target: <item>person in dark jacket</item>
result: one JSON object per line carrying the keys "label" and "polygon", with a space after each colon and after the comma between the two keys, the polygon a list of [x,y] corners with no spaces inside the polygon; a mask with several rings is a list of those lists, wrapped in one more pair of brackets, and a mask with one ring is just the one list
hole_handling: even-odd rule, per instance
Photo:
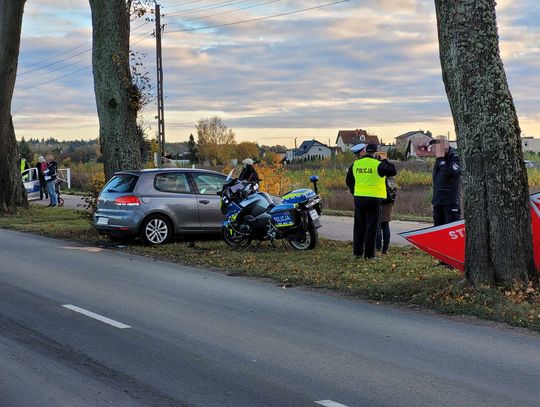
{"label": "person in dark jacket", "polygon": [[450,146],[448,141],[444,139],[433,140],[429,143],[435,148],[436,158],[432,176],[433,184],[433,195],[432,200],[434,225],[438,226],[460,220],[461,216],[460,164],[458,155],[454,149]]}
{"label": "person in dark jacket", "polygon": [[394,177],[386,177],[386,182],[387,198],[382,201],[381,212],[380,227],[377,232],[376,245],[376,250],[381,252],[383,255],[388,254],[388,251],[391,237],[390,224],[392,216],[392,211],[397,194],[397,185]]}
{"label": "person in dark jacket", "polygon": [[48,195],[47,184],[45,177],[44,170],[45,172],[47,168],[47,164],[45,159],[43,156],[39,156],[37,165],[36,166],[38,173],[38,177],[40,185],[40,200],[43,200],[43,196],[45,196],[45,199],[48,199]]}
{"label": "person in dark jacket", "polygon": [[346,184],[354,197],[355,209],[353,239],[353,253],[356,257],[375,258],[375,247],[377,231],[379,227],[382,201],[387,198],[385,176],[395,176],[397,172],[394,165],[385,159],[381,161],[373,157],[379,147],[375,144],[366,144],[361,143],[354,146],[351,150],[357,158],[348,170],[346,178]]}
{"label": "person in dark jacket", "polygon": [[48,161],[47,169],[44,171],[45,179],[47,183],[47,188],[49,196],[50,202],[49,206],[54,207],[58,206],[58,196],[56,191],[57,169],[57,164],[52,156],[48,156]]}
{"label": "person in dark jacket", "polygon": [[256,170],[253,166],[254,162],[251,158],[247,158],[242,161],[242,162],[244,166],[238,178],[241,181],[247,181],[255,183],[259,183],[260,181],[258,174]]}

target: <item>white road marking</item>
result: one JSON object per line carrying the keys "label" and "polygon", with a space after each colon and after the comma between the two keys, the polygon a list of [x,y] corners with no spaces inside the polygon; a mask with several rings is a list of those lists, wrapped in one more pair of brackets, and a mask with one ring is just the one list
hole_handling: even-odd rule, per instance
{"label": "white road marking", "polygon": [[70,250],[75,250],[84,251],[92,253],[95,253],[104,251],[104,249],[96,247],[89,247],[69,246],[58,246],[59,249]]}
{"label": "white road marking", "polygon": [[320,401],[315,401],[315,403],[326,407],[347,407],[347,406],[331,400],[322,400]]}
{"label": "white road marking", "polygon": [[100,315],[84,309],[70,304],[66,304],[61,306],[89,317],[100,321],[113,326],[117,328],[122,329],[130,328],[132,327],[119,322]]}

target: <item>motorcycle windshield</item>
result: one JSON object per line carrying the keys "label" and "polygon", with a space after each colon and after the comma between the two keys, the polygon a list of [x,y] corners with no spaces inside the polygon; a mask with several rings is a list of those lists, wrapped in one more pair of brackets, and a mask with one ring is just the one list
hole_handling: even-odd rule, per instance
{"label": "motorcycle windshield", "polygon": [[230,191],[233,193],[235,193],[243,189],[243,187],[242,183],[238,182],[230,187]]}

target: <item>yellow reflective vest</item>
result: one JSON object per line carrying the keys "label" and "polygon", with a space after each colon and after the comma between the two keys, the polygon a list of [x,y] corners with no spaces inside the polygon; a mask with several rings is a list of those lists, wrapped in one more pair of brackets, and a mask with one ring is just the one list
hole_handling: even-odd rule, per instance
{"label": "yellow reflective vest", "polygon": [[386,189],[385,178],[379,175],[377,169],[380,163],[380,161],[374,158],[368,157],[364,157],[355,161],[352,169],[355,181],[354,188],[354,196],[367,197],[386,199],[387,195]]}

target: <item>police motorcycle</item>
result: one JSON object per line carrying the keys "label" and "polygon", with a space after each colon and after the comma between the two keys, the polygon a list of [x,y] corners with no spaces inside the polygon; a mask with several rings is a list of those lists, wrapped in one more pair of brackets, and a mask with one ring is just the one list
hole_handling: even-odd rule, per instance
{"label": "police motorcycle", "polygon": [[253,240],[261,241],[268,240],[274,245],[275,239],[285,239],[295,250],[303,250],[312,249],[318,244],[318,233],[317,229],[321,227],[320,218],[322,207],[317,190],[318,176],[313,176],[309,179],[314,185],[314,190],[308,189],[300,189],[289,192],[281,197],[272,197],[268,193],[259,191],[258,183],[241,181],[232,177],[233,169],[227,178],[222,190],[219,194],[221,198],[221,210],[227,217],[222,226],[222,236],[225,243],[232,247],[242,247],[250,245]]}

